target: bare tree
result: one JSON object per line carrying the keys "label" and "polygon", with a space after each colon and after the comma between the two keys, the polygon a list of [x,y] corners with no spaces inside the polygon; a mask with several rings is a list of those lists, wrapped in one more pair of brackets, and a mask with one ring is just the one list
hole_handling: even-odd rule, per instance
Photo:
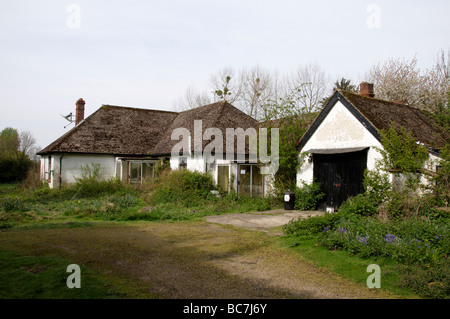
{"label": "bare tree", "polygon": [[190,87],[189,87],[184,96],[177,101],[178,109],[187,109],[207,104],[213,102],[210,100],[214,93],[214,101],[223,99],[230,103],[247,114],[257,119],[265,118],[270,108],[279,101],[289,98],[295,89],[299,98],[296,98],[298,109],[302,109],[307,112],[315,110],[321,106],[321,102],[325,96],[328,89],[331,83],[328,76],[324,73],[316,63],[299,68],[297,72],[291,76],[279,76],[278,72],[273,72],[258,65],[237,71],[231,67],[224,68],[210,77],[205,93],[198,93]]}
{"label": "bare tree", "polygon": [[297,71],[291,76],[289,83],[289,92],[292,92],[297,89],[301,89],[301,95],[298,99],[298,107],[305,110],[307,112],[311,112],[316,110],[321,107],[321,102],[326,96],[331,82],[329,76],[321,69],[319,65],[310,63],[306,65],[298,67]]}
{"label": "bare tree", "polygon": [[201,106],[210,104],[214,102],[213,92],[208,93],[207,91],[202,92],[198,92],[193,86],[189,86],[183,95],[178,98],[179,99],[175,101],[174,105],[177,111],[183,111],[195,108]]}
{"label": "bare tree", "polygon": [[37,160],[37,156],[36,154],[39,148],[36,144],[36,140],[30,131],[21,131],[19,134],[20,145],[19,149],[22,153],[27,155],[31,160]]}
{"label": "bare tree", "polygon": [[241,71],[242,88],[241,95],[239,99],[239,107],[249,115],[257,119],[262,118],[264,113],[263,109],[268,100],[274,96],[275,91],[276,75],[273,73],[258,66],[255,66],[250,69]]}
{"label": "bare tree", "polygon": [[412,60],[400,59],[389,59],[383,63],[379,63],[371,68],[369,72],[369,79],[374,85],[375,96],[378,98],[390,101],[403,101],[412,105],[418,105],[420,100],[418,92],[419,93],[421,78],[420,71],[417,66],[417,59],[415,56]]}
{"label": "bare tree", "polygon": [[31,160],[37,160],[36,153],[40,147],[36,145],[36,140],[31,132],[25,131],[20,132],[16,129],[12,128],[4,128],[0,133],[0,158],[4,158],[16,160],[27,157]]}
{"label": "bare tree", "polygon": [[437,58],[432,68],[427,70],[422,77],[422,81],[420,93],[421,103],[424,107],[434,112],[437,105],[447,100],[447,95],[450,90],[450,50],[448,50],[446,55],[444,50],[440,50],[437,55]]}
{"label": "bare tree", "polygon": [[427,109],[432,111],[435,106],[440,103],[444,103],[447,99],[447,93],[450,89],[449,82],[450,69],[449,65],[450,55],[450,51],[447,53],[447,57],[442,49],[438,54],[435,63],[432,68],[428,69],[423,72],[418,68],[416,56],[412,60],[400,59],[390,59],[371,68],[368,75],[369,80],[373,83],[376,97],[390,101],[403,101],[412,106],[422,109]]}
{"label": "bare tree", "polygon": [[[242,79],[236,71],[231,67],[226,67],[221,70],[215,74],[211,75],[209,82],[209,88],[214,92],[224,92],[225,87],[227,91],[225,96],[226,101],[232,104],[239,99],[242,91],[243,85]],[[217,98],[221,98],[218,96],[221,94],[216,94]]]}

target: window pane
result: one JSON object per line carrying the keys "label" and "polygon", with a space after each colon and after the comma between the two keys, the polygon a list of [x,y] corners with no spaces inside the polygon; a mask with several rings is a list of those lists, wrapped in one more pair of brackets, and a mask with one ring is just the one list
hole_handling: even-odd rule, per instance
{"label": "window pane", "polygon": [[141,183],[141,163],[135,163],[131,162],[130,165],[130,183]]}
{"label": "window pane", "polygon": [[264,195],[263,194],[263,176],[260,172],[260,168],[256,167],[258,166],[253,165],[252,168],[252,197],[256,197]]}
{"label": "window pane", "polygon": [[222,191],[228,192],[229,188],[229,166],[218,166],[218,185]]}
{"label": "window pane", "polygon": [[239,179],[239,194],[250,196],[251,178],[251,166],[249,165],[239,165],[239,173],[238,171]]}
{"label": "window pane", "polygon": [[149,180],[153,179],[154,175],[154,163],[143,163],[143,169],[142,176],[143,182],[149,181]]}

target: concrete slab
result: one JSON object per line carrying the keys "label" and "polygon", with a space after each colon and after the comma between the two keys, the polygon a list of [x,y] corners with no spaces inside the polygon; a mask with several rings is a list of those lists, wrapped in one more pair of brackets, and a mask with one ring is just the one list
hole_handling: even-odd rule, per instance
{"label": "concrete slab", "polygon": [[318,211],[302,211],[278,209],[279,210],[273,210],[260,212],[240,213],[225,214],[221,215],[209,216],[205,218],[207,222],[216,223],[227,225],[230,225],[247,229],[263,231],[279,235],[280,231],[274,233],[273,228],[282,226],[288,223],[293,219],[302,218],[306,218],[325,214],[324,212]]}

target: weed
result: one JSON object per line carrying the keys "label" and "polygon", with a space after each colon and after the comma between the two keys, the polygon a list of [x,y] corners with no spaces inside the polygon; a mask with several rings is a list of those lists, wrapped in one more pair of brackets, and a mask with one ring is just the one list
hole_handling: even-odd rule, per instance
{"label": "weed", "polygon": [[303,182],[303,186],[299,188],[297,186],[294,190],[295,196],[295,203],[294,208],[298,210],[315,210],[319,201],[325,194],[321,191],[321,187],[320,183],[314,182],[310,184]]}

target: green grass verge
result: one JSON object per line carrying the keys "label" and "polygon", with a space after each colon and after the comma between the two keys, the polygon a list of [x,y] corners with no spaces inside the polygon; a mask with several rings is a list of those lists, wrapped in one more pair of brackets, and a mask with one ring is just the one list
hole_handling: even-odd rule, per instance
{"label": "green grass verge", "polygon": [[4,251],[0,251],[0,299],[107,299],[130,298],[136,299],[141,298],[159,298],[155,295],[149,295],[144,288],[132,283],[128,280],[123,280],[117,277],[111,277],[92,270],[80,265],[81,271],[81,288],[68,288],[66,282],[71,273],[66,271],[71,262],[60,257],[52,256],[24,256],[14,252]]}
{"label": "green grass verge", "polygon": [[363,258],[357,255],[351,255],[347,252],[343,250],[331,250],[326,247],[320,245],[316,236],[312,235],[296,236],[288,236],[280,237],[280,242],[282,246],[289,249],[298,254],[315,265],[333,272],[360,284],[366,285],[368,277],[373,273],[367,271],[367,267],[372,264],[377,264],[381,270],[381,289],[391,292],[404,298],[420,298],[409,289],[402,286],[400,279],[402,276],[402,269],[398,264],[387,258]]}

